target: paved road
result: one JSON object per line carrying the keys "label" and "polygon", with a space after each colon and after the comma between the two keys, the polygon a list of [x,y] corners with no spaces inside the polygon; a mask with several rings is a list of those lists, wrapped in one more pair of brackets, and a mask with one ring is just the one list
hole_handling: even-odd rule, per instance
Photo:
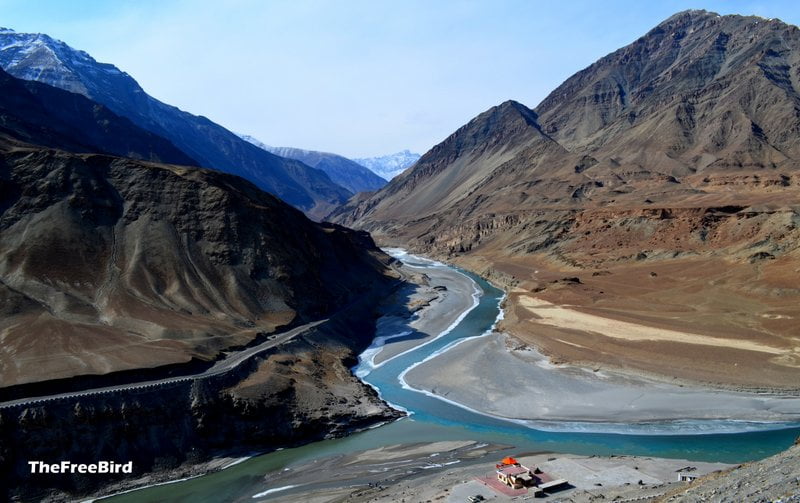
{"label": "paved road", "polygon": [[129,390],[150,389],[170,384],[202,379],[225,373],[235,368],[248,359],[267,350],[289,341],[298,335],[328,321],[328,318],[297,327],[288,331],[276,334],[271,334],[266,341],[256,346],[239,351],[229,353],[225,359],[218,361],[211,367],[200,373],[162,379],[132,383],[65,393],[29,398],[24,398],[0,403],[0,409],[24,405],[34,405],[67,398],[107,394],[123,390]]}

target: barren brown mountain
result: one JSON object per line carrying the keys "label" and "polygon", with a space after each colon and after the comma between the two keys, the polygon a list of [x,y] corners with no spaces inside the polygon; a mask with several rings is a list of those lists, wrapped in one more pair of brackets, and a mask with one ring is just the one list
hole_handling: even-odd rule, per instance
{"label": "barren brown mountain", "polygon": [[3,343],[0,353],[3,386],[84,374],[103,374],[113,371],[214,358],[222,348],[248,343],[260,332],[270,332],[277,326],[320,319],[380,284],[384,275],[380,255],[367,236],[336,226],[315,224],[293,208],[238,177],[208,170],[150,163],[98,154],[74,154],[27,145],[4,136],[0,142],[0,321]]}
{"label": "barren brown mountain", "polygon": [[777,20],[689,11],[672,16],[635,42],[603,58],[568,79],[533,110],[511,100],[481,114],[423,156],[415,166],[368,199],[355,200],[330,216],[335,221],[371,231],[379,242],[395,244],[454,261],[503,283],[510,292],[505,327],[519,338],[542,349],[554,359],[615,366],[658,375],[750,387],[796,387],[800,363],[800,230],[800,29]]}

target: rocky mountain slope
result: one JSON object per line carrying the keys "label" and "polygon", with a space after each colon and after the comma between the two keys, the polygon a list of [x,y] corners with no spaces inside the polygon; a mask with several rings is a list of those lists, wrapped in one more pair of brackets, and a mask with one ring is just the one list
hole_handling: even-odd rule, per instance
{"label": "rocky mountain slope", "polygon": [[352,159],[357,163],[368,168],[381,177],[387,180],[390,180],[404,171],[421,157],[419,154],[413,153],[408,150],[403,151],[392,154],[376,157]]}
{"label": "rocky mountain slope", "polygon": [[238,175],[250,180],[260,188],[277,196],[318,219],[350,196],[349,192],[331,181],[324,173],[296,161],[284,159],[269,153],[243,140],[233,133],[202,116],[196,116],[159,101],[147,94],[132,77],[109,64],[99,63],[90,56],[44,34],[17,33],[7,29],[0,29],[0,64],[8,73],[25,80],[34,80],[75,93],[81,94],[107,107],[116,114],[129,119],[139,127],[167,139],[202,166]]}
{"label": "rocky mountain slope", "polygon": [[[331,215],[332,220],[370,230],[380,242],[403,244],[423,252],[455,260],[520,291],[511,290],[508,329],[558,359],[604,363],[649,372],[738,385],[795,387],[798,358],[796,318],[798,293],[788,279],[798,269],[800,199],[800,29],[775,20],[687,10],[669,18],[641,38],[570,77],[532,110],[517,102],[506,102],[480,115],[424,155],[412,168],[370,197],[354,200]],[[620,319],[693,332],[768,341],[779,355],[717,350],[698,351],[680,343],[650,344],[601,338],[572,345],[570,332],[541,326],[520,302],[531,292],[540,297]],[[669,356],[653,362],[653,350]]]}
{"label": "rocky mountain slope", "polygon": [[279,325],[324,317],[382,282],[384,258],[367,236],[340,227],[316,225],[289,206],[238,177],[212,171],[143,162],[97,154],[73,154],[26,145],[5,136],[0,144],[2,188],[0,195],[0,326],[5,338],[0,357],[4,385],[184,362],[192,358],[211,359],[222,349],[251,341],[257,333],[270,331]]}
{"label": "rocky mountain slope", "polygon": [[717,472],[698,479],[692,483],[656,499],[657,503],[688,503],[701,502],[716,503],[746,501],[761,502],[792,502],[800,500],[800,438],[786,451],[760,461],[743,464],[725,472]]}
{"label": "rocky mountain slope", "polygon": [[136,126],[128,120],[118,116],[106,108],[80,95],[39,83],[17,79],[0,69],[0,129],[26,142],[78,152],[104,153],[150,161],[157,161],[175,164],[192,165],[197,163],[168,141]]}
{"label": "rocky mountain slope", "polygon": [[267,150],[276,155],[287,158],[298,160],[310,166],[323,171],[336,183],[352,192],[353,194],[361,192],[371,192],[379,189],[386,185],[387,181],[365,167],[340,155],[325,152],[313,151],[287,147],[266,147]]}
{"label": "rocky mountain slope", "polygon": [[[373,299],[381,297],[378,291],[344,310],[335,319],[306,334],[247,361],[230,373],[156,388],[127,390],[114,393],[72,397],[41,404],[32,404],[0,409],[0,497],[5,501],[79,501],[132,488],[201,474],[224,466],[239,457],[343,435],[397,418],[401,414],[385,405],[371,388],[364,385],[347,370],[356,360],[356,355],[370,344],[374,332]],[[95,463],[99,460],[124,460],[133,462],[133,474],[88,474],[42,475],[30,474],[29,459],[57,460],[66,459],[76,463]]]}

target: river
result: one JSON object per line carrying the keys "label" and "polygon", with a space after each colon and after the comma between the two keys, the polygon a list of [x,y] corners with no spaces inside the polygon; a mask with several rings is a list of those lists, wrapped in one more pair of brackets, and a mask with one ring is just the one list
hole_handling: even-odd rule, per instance
{"label": "river", "polygon": [[[798,425],[709,421],[677,421],[623,426],[617,433],[591,431],[592,425],[572,423],[550,431],[480,414],[411,389],[402,382],[401,376],[408,369],[460,340],[482,335],[491,329],[501,315],[500,302],[504,293],[481,278],[464,271],[458,271],[472,278],[479,290],[475,304],[459,321],[441,336],[374,367],[365,359],[353,370],[363,380],[376,388],[387,402],[411,413],[407,418],[344,438],[313,443],[302,447],[282,450],[254,457],[222,471],[191,479],[117,495],[102,501],[127,502],[217,502],[249,499],[270,489],[264,478],[265,474],[292,465],[327,456],[401,443],[428,442],[446,440],[476,440],[481,442],[512,445],[522,451],[544,451],[596,455],[625,454],[735,463],[764,458],[787,448],[800,434]],[[397,252],[408,265],[424,268],[450,267],[442,264]]]}

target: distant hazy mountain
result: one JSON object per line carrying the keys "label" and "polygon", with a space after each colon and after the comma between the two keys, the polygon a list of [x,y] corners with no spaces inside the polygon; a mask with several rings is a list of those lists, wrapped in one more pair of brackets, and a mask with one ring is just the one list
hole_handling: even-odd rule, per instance
{"label": "distant hazy mountain", "polygon": [[299,160],[308,165],[323,171],[336,183],[346,188],[354,193],[377,190],[386,185],[387,181],[360,164],[337,154],[286,147],[273,147],[268,150],[278,156]]}
{"label": "distant hazy mountain", "polygon": [[387,181],[363,166],[345,157],[331,153],[287,147],[271,147],[248,135],[239,135],[245,140],[276,155],[283,157],[300,161],[310,166],[324,171],[334,182],[350,191],[354,194],[360,192],[369,192],[377,190],[386,185]]}
{"label": "distant hazy mountain", "polygon": [[126,117],[138,126],[167,139],[202,166],[238,175],[248,179],[261,188],[276,195],[314,217],[320,217],[349,197],[349,192],[336,184],[323,172],[307,166],[298,161],[283,159],[253,145],[204,117],[193,115],[161,102],[146,94],[134,79],[111,64],[98,63],[90,56],[44,34],[17,33],[12,30],[0,29],[0,65],[9,73],[19,78],[37,81],[80,94],[104,105],[117,114]]}
{"label": "distant hazy mountain", "polygon": [[357,163],[365,166],[378,175],[387,180],[390,180],[401,173],[407,168],[413,164],[420,158],[419,154],[410,152],[409,150],[403,150],[403,152],[377,157],[352,159]]}

